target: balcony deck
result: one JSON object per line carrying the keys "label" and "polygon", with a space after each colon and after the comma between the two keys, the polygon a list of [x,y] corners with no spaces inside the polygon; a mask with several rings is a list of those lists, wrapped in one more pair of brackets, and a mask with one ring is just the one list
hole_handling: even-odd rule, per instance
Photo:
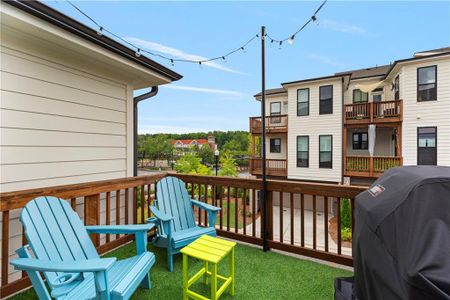
{"label": "balcony deck", "polygon": [[[288,117],[288,115],[278,115],[274,116],[267,116],[266,119],[266,134],[285,133],[287,133]],[[262,132],[262,126],[261,117],[250,117],[250,132],[253,134],[261,134]]]}
{"label": "balcony deck", "polygon": [[403,100],[396,100],[394,101],[372,102],[364,103],[360,103],[346,104],[344,108],[345,113],[344,124],[349,125],[367,124],[398,123],[403,121]]}
{"label": "balcony deck", "polygon": [[376,178],[382,175],[385,170],[395,167],[403,165],[403,158],[401,157],[371,156],[347,156],[345,159],[345,167],[344,176],[363,177],[369,177]]}
{"label": "balcony deck", "polygon": [[[236,272],[236,297],[231,297],[226,291],[219,299],[274,299],[278,298],[293,299],[333,299],[333,281],[335,277],[346,276],[351,276],[352,272],[317,263],[288,256],[273,252],[265,253],[253,247],[238,244],[235,252]],[[174,257],[174,270],[171,274],[166,268],[165,251],[151,246],[148,251],[154,252],[157,258],[155,266],[151,270],[151,280],[152,286],[150,290],[138,289],[131,299],[182,299],[182,286],[181,281],[182,267],[181,254]],[[128,258],[134,251],[134,244],[129,244],[104,256],[109,257],[116,257],[120,259]],[[38,299],[32,289],[10,298],[14,300],[25,300]],[[210,292],[208,287],[200,281],[192,287],[195,291],[207,296]],[[190,270],[197,270],[203,266],[200,261],[190,260]],[[219,265],[219,273],[227,274],[226,264]],[[307,280],[314,277],[314,281]],[[301,288],[298,287],[301,282]]]}
{"label": "balcony deck", "polygon": [[[268,176],[281,177],[287,177],[287,160],[285,159],[266,159],[266,173]],[[249,168],[249,173],[255,176],[259,176],[262,175],[262,159],[260,158],[252,158],[250,159]]]}
{"label": "balcony deck", "polygon": [[[117,219],[119,224],[140,224],[149,214],[149,204],[153,202],[156,182],[167,175],[177,176],[184,181],[191,197],[222,208],[217,218],[216,229],[219,236],[253,244],[256,247],[239,246],[238,270],[237,289],[243,299],[262,299],[264,294],[288,297],[294,295],[310,295],[303,298],[327,299],[331,297],[332,278],[344,274],[311,262],[305,262],[273,253],[264,253],[261,249],[262,241],[261,224],[268,224],[267,241],[270,248],[349,266],[352,265],[351,247],[341,236],[342,219],[341,210],[333,208],[342,206],[344,201],[349,201],[351,230],[354,226],[354,197],[366,189],[362,187],[275,180],[267,180],[267,210],[265,215],[261,214],[259,194],[262,184],[261,180],[253,179],[162,173],[150,175],[34,189],[30,190],[1,193],[0,210],[2,214],[2,239],[1,255],[5,258],[1,262],[1,282],[0,297],[6,297],[31,285],[24,273],[13,271],[8,262],[14,258],[14,250],[26,242],[17,218],[21,210],[29,200],[42,195],[50,195],[66,199],[79,214],[87,225],[104,225],[115,224]],[[158,265],[153,275],[153,289],[148,292],[138,291],[161,299],[178,299],[181,292],[179,267],[180,261],[177,257],[175,273],[165,272],[165,253],[158,250],[150,249],[156,253]],[[133,240],[133,235],[95,235],[92,240],[100,253],[104,253],[124,245]],[[208,226],[207,216],[201,210],[193,209],[198,226]],[[309,287],[308,280],[302,281],[302,288],[298,289],[299,278],[311,278],[312,274],[322,283]],[[118,250],[118,256],[131,255],[131,249],[126,247]],[[273,278],[283,278],[282,282]]]}

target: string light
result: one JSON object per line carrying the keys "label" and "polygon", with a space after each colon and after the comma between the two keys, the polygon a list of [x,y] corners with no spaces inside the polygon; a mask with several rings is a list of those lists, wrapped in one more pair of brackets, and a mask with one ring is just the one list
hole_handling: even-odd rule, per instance
{"label": "string light", "polygon": [[[202,67],[202,64],[213,61],[218,60],[222,60],[226,62],[226,58],[240,51],[247,52],[246,47],[261,36],[258,34],[254,35],[245,43],[241,46],[223,55],[206,59],[198,60],[183,59],[179,59],[167,56],[144,49],[140,49],[139,47],[125,39],[114,33],[110,31],[96,21],[77,6],[69,0],[64,0],[68,3],[80,13],[86,17],[98,27],[97,34],[100,36],[104,35],[104,31],[105,32],[124,43],[135,49],[136,49],[135,56],[140,57],[142,53],[148,54],[165,60],[170,62],[173,67],[176,62],[195,63]],[[287,42],[289,44],[293,44],[295,39],[296,35],[300,32],[311,22],[312,22],[318,25],[317,14],[322,8],[326,4],[327,0],[322,2],[322,3],[314,13],[311,18],[306,21],[303,26],[298,29],[295,33],[284,39],[275,39],[267,34],[260,39],[265,39],[266,36],[269,39],[271,44],[275,43],[278,44],[278,48],[281,49],[283,42]]]}

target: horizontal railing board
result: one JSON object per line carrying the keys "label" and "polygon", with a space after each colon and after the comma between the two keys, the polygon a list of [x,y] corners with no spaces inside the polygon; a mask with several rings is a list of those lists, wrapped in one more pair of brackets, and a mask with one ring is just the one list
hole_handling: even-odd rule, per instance
{"label": "horizontal railing board", "polygon": [[157,173],[159,174],[123,178],[108,180],[75,184],[64,185],[52,187],[41,188],[19,191],[0,193],[0,211],[8,211],[14,209],[22,208],[29,201],[37,197],[48,195],[66,199],[91,195],[122,189],[131,188],[150,183],[165,177],[167,173]]}

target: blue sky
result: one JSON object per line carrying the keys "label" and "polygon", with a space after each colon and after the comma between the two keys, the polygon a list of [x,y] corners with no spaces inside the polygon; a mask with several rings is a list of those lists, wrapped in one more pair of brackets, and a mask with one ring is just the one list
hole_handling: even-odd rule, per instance
{"label": "blue sky", "polygon": [[[296,37],[293,45],[286,44],[281,47],[269,44],[266,51],[266,84],[267,88],[276,87],[283,82],[318,76],[325,76],[336,72],[385,64],[398,59],[407,58],[417,51],[450,46],[450,1],[433,2],[403,1],[399,2],[379,1],[329,1],[318,15],[319,25],[312,24]],[[274,38],[285,38],[297,30],[311,15],[321,2],[217,2],[85,1],[75,1],[76,5],[111,31],[143,47],[169,56],[188,57],[196,56],[209,57],[221,55],[241,45],[259,31],[261,25],[265,25],[269,34]],[[166,87],[161,87],[157,96],[139,105],[139,133],[171,132],[177,133],[217,130],[248,130],[248,117],[259,115],[259,103],[251,96],[260,91],[260,41],[255,41],[247,47],[245,52],[240,52],[228,58],[226,62],[201,67],[195,64],[177,63],[173,66],[157,58],[148,56],[184,75],[183,79]],[[46,3],[94,28],[92,23],[64,1],[59,0]]]}

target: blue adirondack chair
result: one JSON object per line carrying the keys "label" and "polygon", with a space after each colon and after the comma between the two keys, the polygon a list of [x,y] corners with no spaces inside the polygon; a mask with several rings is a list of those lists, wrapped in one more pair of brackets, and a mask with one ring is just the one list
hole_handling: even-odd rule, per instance
{"label": "blue adirondack chair", "polygon": [[[150,208],[155,217],[147,219],[149,223],[155,223],[157,226],[157,234],[152,242],[155,246],[167,248],[168,269],[171,273],[173,269],[173,255],[177,254],[183,247],[205,234],[212,236],[216,236],[215,224],[217,213],[220,209],[216,207],[190,198],[184,182],[178,178],[169,176],[164,178],[157,183],[156,192],[156,198],[154,204]],[[208,212],[208,219],[209,227],[202,227],[196,226],[192,204]]]}
{"label": "blue adirondack chair", "polygon": [[[16,251],[20,257],[10,262],[18,270],[23,270],[27,272],[39,299],[111,299],[129,299],[139,285],[144,288],[150,288],[150,282],[149,271],[155,262],[155,257],[153,253],[147,251],[147,232],[155,225],[151,224],[134,225],[84,226],[78,216],[66,201],[53,197],[38,197],[27,204],[21,213],[20,220],[23,225],[29,245],[24,246]],[[90,238],[89,233],[135,234],[138,254],[133,257],[118,261],[114,258],[100,258]],[[43,272],[50,290],[48,291],[39,272]]]}

